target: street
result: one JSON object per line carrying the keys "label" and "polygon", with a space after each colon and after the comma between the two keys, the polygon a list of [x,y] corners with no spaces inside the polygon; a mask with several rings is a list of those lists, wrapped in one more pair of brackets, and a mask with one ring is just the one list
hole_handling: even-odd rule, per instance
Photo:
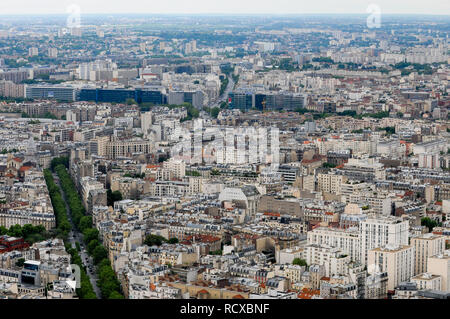
{"label": "street", "polygon": [[79,253],[83,263],[86,267],[86,272],[89,278],[92,285],[97,298],[101,299],[101,294],[100,290],[97,285],[96,267],[95,266],[92,257],[89,256],[83,241],[83,234],[77,230],[72,220],[72,218],[65,194],[61,187],[59,178],[57,174],[53,173],[54,180],[56,184],[60,187],[62,195],[64,200],[69,221],[71,223],[72,229],[69,234],[69,240],[72,246],[72,247],[76,248],[76,241],[80,244],[81,251]]}
{"label": "street", "polygon": [[230,75],[228,78],[229,82],[227,87],[224,93],[222,94],[211,108],[218,107],[220,108],[220,104],[223,102],[227,102],[228,98],[228,94],[233,90],[235,83],[233,80],[233,79]]}

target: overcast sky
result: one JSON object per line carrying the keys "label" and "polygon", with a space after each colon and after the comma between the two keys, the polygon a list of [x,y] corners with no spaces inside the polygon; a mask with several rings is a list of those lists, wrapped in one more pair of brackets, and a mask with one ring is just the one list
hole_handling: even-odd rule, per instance
{"label": "overcast sky", "polygon": [[450,14],[450,0],[374,0],[370,1],[362,0],[11,0],[0,0],[0,14],[65,14],[68,6],[76,3],[81,9],[81,13],[203,13],[225,13],[229,14],[262,13],[284,14],[289,13],[297,14],[308,13],[356,13],[365,14],[368,6],[373,3],[379,6],[382,13],[425,14]]}

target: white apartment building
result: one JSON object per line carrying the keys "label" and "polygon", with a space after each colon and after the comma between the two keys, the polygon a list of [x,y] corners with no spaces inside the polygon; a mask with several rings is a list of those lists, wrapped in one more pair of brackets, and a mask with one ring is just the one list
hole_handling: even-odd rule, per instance
{"label": "white apartment building", "polygon": [[360,260],[363,265],[367,265],[368,259],[368,252],[373,249],[383,247],[387,245],[395,246],[404,245],[408,245],[409,226],[409,222],[395,217],[390,217],[381,216],[377,217],[371,217],[360,223],[360,234],[361,256]]}
{"label": "white apartment building", "polygon": [[359,159],[354,158],[350,158],[347,163],[344,164],[342,170],[347,177],[358,180],[366,181],[381,180],[385,180],[386,174],[383,164],[377,161],[373,158]]}
{"label": "white apartment building", "polygon": [[144,112],[146,113],[141,113],[141,128],[144,135],[144,136],[148,134],[150,130],[153,123],[152,122],[152,112]]}
{"label": "white apartment building", "polygon": [[319,173],[317,177],[317,183],[318,191],[321,191],[338,195],[341,194],[341,185],[347,181],[347,177],[346,177],[342,175],[338,175],[331,173]]}
{"label": "white apartment building", "polygon": [[376,143],[373,141],[359,140],[350,140],[338,139],[328,140],[318,139],[313,142],[317,145],[320,155],[326,155],[328,151],[335,151],[352,150],[352,153],[356,155],[361,155],[365,154],[374,155],[377,149]]}
{"label": "white apartment building", "polygon": [[28,53],[29,51],[29,56],[35,56],[39,55],[39,49],[35,47],[30,47]]}
{"label": "white apartment building", "polygon": [[417,289],[420,290],[442,290],[441,286],[442,280],[441,276],[428,273],[422,273],[415,276],[411,279],[411,282],[415,283],[417,285]]}
{"label": "white apartment building", "polygon": [[447,150],[447,141],[444,139],[437,139],[429,141],[428,141],[421,143],[415,144],[413,147],[413,153],[416,155],[424,154],[428,154]]}
{"label": "white apartment building", "polygon": [[396,158],[400,157],[405,154],[405,149],[404,145],[400,144],[400,140],[396,139],[395,140],[383,141],[379,141],[377,144],[377,153],[380,155],[392,158]]}
{"label": "white apartment building", "polygon": [[434,275],[438,275],[442,277],[442,291],[450,291],[450,251],[448,250],[441,254],[431,257],[429,257],[427,263],[427,273],[430,273]]}
{"label": "white apartment building", "polygon": [[351,261],[359,261],[360,257],[360,235],[358,229],[356,228],[341,229],[324,227],[318,227],[307,233],[307,240],[308,244],[325,245],[335,248],[337,248],[346,254],[350,256]]}
{"label": "white apartment building", "polygon": [[341,194],[344,196],[342,200],[347,203],[350,203],[350,197],[354,194],[366,192],[370,190],[370,184],[356,181],[350,181],[346,180],[345,182],[344,180],[340,187]]}
{"label": "white apartment building", "polygon": [[370,273],[375,272],[388,272],[388,290],[394,290],[400,283],[409,281],[413,275],[414,267],[414,247],[406,245],[386,245],[386,246],[369,250],[368,255],[368,272]]}
{"label": "white apartment building", "polygon": [[421,236],[411,238],[411,245],[415,247],[415,264],[414,273],[417,275],[426,272],[428,268],[427,266],[428,258],[437,255],[443,254],[445,247],[445,237],[440,235],[435,235],[431,233],[428,233]]}
{"label": "white apartment building", "polygon": [[190,195],[189,192],[189,183],[185,181],[168,181],[158,180],[150,184],[149,192],[150,196],[163,197],[182,197]]}
{"label": "white apartment building", "polygon": [[368,205],[370,209],[372,209],[374,213],[379,214],[386,216],[391,215],[392,207],[392,198],[387,193],[371,192],[354,192],[356,193],[346,195],[345,199],[347,203],[351,203],[358,204]]}
{"label": "white apartment building", "polygon": [[276,262],[279,264],[292,264],[293,260],[296,258],[302,258],[303,256],[303,250],[305,249],[298,247],[293,247],[291,248],[287,248],[279,250],[277,250],[275,254]]}
{"label": "white apartment building", "polygon": [[422,153],[418,155],[419,159],[418,167],[421,168],[425,168],[436,169],[440,168],[440,155],[437,151],[433,153]]}
{"label": "white apartment building", "polygon": [[163,164],[163,168],[169,170],[174,178],[181,179],[185,176],[186,166],[185,162],[181,160],[171,159],[169,160],[164,162]]}
{"label": "white apartment building", "polygon": [[115,159],[121,157],[127,157],[137,153],[142,154],[149,154],[153,147],[153,142],[149,141],[141,140],[128,140],[126,141],[111,141],[106,143],[106,154],[109,159]]}
{"label": "white apartment building", "polygon": [[325,276],[329,277],[333,275],[342,275],[348,273],[348,266],[347,266],[350,262],[350,256],[339,249],[323,245],[312,244],[308,244],[305,248],[303,254],[304,258],[308,265],[323,265],[325,268]]}
{"label": "white apartment building", "polygon": [[58,49],[56,48],[49,48],[48,51],[48,56],[52,58],[56,58],[58,55]]}

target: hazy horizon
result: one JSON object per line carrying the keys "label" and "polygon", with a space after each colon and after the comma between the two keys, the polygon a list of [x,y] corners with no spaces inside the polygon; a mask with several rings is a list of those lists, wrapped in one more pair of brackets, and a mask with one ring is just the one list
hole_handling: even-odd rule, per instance
{"label": "hazy horizon", "polygon": [[408,15],[450,15],[450,1],[444,0],[415,1],[399,0],[394,1],[386,0],[371,1],[363,0],[342,0],[338,2],[334,0],[321,0],[313,2],[307,1],[277,0],[248,0],[244,1],[236,0],[221,1],[207,0],[193,0],[189,2],[181,0],[167,0],[163,2],[144,2],[140,0],[129,0],[125,2],[118,0],[42,0],[38,2],[34,0],[17,0],[11,3],[0,3],[0,15],[45,15],[66,14],[69,6],[74,5],[78,6],[83,14],[134,14],[183,15],[258,15],[262,14],[279,15],[326,14],[368,14],[367,9],[369,5],[376,4],[383,14]]}
{"label": "hazy horizon", "polygon": [[[81,13],[87,16],[134,16],[132,15],[141,16],[244,16],[255,16],[278,17],[312,16],[359,16],[366,17],[368,13],[290,13],[250,13],[252,12],[244,13],[223,13],[219,12],[203,13],[182,13],[184,12],[176,13],[139,13],[135,12],[121,13],[114,13],[96,12],[94,13]],[[4,14],[0,13],[0,16],[34,16],[38,17],[47,16],[59,16],[66,17],[68,13],[16,13]],[[383,15],[390,16],[445,16],[450,18],[450,14],[434,13],[383,13]]]}

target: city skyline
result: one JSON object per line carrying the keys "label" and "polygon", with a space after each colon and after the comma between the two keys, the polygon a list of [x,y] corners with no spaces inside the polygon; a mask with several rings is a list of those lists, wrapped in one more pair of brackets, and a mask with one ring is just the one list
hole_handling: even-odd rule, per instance
{"label": "city skyline", "polygon": [[[447,1],[418,2],[354,1],[321,1],[311,3],[286,1],[209,2],[200,0],[187,3],[171,0],[167,3],[100,1],[19,1],[0,5],[0,264],[0,300],[82,300],[141,299],[151,303],[170,299],[164,317],[195,314],[217,317],[246,313],[270,318],[281,315],[270,300],[292,300],[282,308],[311,304],[308,300],[420,299],[450,300],[450,18]],[[210,299],[225,300],[220,308],[208,303]]]}

